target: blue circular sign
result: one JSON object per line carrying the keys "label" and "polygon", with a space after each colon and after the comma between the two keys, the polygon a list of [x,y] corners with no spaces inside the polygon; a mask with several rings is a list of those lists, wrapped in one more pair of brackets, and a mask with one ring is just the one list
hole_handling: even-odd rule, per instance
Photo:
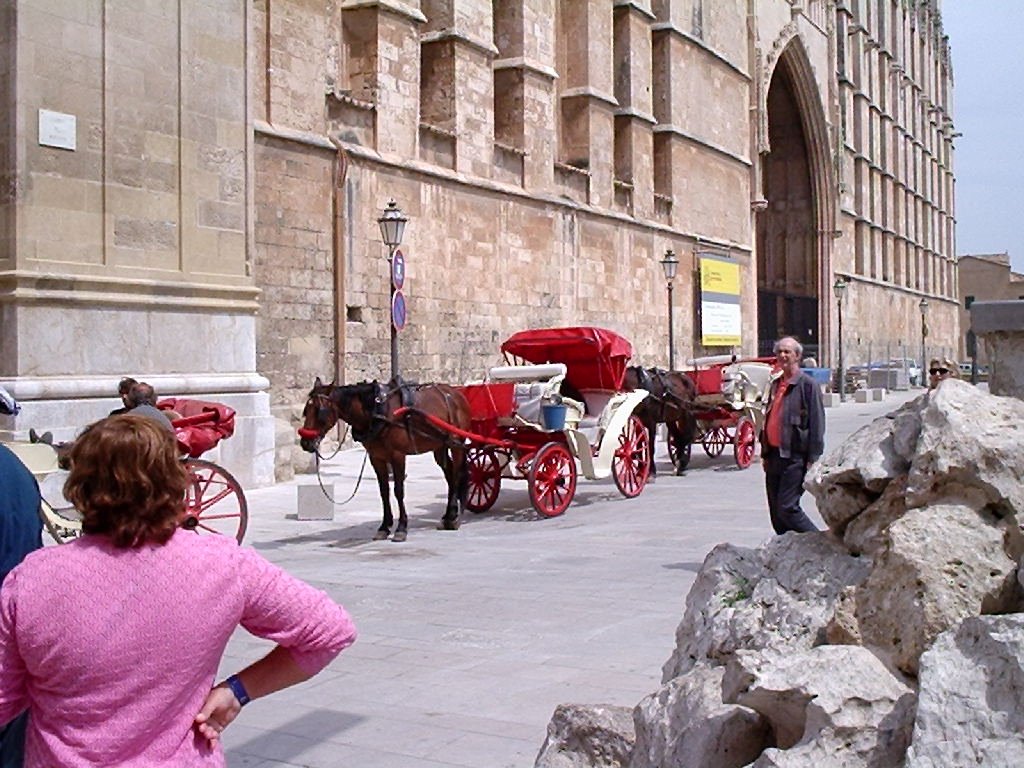
{"label": "blue circular sign", "polygon": [[407,307],[405,297],[401,290],[396,290],[392,300],[392,304],[391,311],[393,324],[396,330],[400,331],[404,329],[407,321]]}
{"label": "blue circular sign", "polygon": [[397,290],[401,290],[404,285],[406,270],[406,264],[404,255],[401,250],[396,250],[393,255],[391,267],[393,287]]}

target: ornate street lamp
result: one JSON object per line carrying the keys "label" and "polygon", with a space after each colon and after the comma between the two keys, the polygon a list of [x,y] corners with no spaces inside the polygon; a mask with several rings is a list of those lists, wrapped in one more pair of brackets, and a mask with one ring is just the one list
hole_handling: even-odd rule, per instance
{"label": "ornate street lamp", "polygon": [[668,334],[669,356],[669,370],[674,370],[674,344],[673,321],[673,282],[676,275],[679,262],[673,251],[674,250],[668,249],[660,263],[663,269],[667,284],[668,308]]}
{"label": "ornate street lamp", "polygon": [[841,275],[836,277],[833,287],[834,294],[837,301],[838,323],[838,359],[839,393],[841,402],[845,401],[845,377],[844,358],[843,335],[843,299],[847,289],[848,284]]}
{"label": "ornate street lamp", "polygon": [[928,329],[926,321],[926,317],[929,304],[928,300],[923,297],[918,304],[921,316],[921,360],[922,382],[925,381],[924,375],[928,368],[928,362],[926,358],[926,350],[925,346],[928,333]]}
{"label": "ornate street lamp", "polygon": [[[390,335],[391,379],[397,382],[399,371],[398,362],[397,323],[405,324],[405,308],[404,297],[399,290],[404,278],[404,259],[400,259],[400,263],[396,271],[395,255],[402,240],[407,218],[392,198],[387,205],[378,221],[383,241],[389,248],[388,259],[390,292],[389,311],[391,315],[390,322]],[[396,314],[396,289],[399,291],[401,302],[400,312]]]}

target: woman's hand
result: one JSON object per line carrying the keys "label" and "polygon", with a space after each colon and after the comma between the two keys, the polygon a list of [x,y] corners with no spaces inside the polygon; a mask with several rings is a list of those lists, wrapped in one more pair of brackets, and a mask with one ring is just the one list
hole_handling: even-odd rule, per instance
{"label": "woman's hand", "polygon": [[242,708],[231,689],[225,686],[218,686],[211,689],[205,700],[201,709],[194,719],[194,728],[199,735],[207,740],[211,746],[217,741],[223,731],[237,716]]}

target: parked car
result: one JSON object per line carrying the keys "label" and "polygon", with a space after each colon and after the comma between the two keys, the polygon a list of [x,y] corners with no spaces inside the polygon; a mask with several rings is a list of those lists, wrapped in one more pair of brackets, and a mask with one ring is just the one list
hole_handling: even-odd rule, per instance
{"label": "parked car", "polygon": [[904,369],[907,373],[909,381],[912,386],[923,386],[922,369],[916,360],[909,358],[894,358],[889,361],[889,366]]}

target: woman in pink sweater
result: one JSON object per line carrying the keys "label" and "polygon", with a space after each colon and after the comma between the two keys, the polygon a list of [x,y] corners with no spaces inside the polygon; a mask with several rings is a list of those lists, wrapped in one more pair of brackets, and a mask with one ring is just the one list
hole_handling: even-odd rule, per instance
{"label": "woman in pink sweater", "polygon": [[[75,442],[65,494],[83,515],[83,536],[69,545],[38,550],[10,573],[0,591],[0,723],[5,723],[27,708],[30,715],[26,744],[26,766],[224,766],[219,735],[248,701],[310,678],[355,640],[355,628],[345,610],[323,593],[298,580],[228,537],[204,536],[178,528],[188,477],[179,459],[173,436],[148,419],[121,415],[96,423]],[[238,625],[278,645],[263,658],[215,686],[215,673],[228,640]]]}

